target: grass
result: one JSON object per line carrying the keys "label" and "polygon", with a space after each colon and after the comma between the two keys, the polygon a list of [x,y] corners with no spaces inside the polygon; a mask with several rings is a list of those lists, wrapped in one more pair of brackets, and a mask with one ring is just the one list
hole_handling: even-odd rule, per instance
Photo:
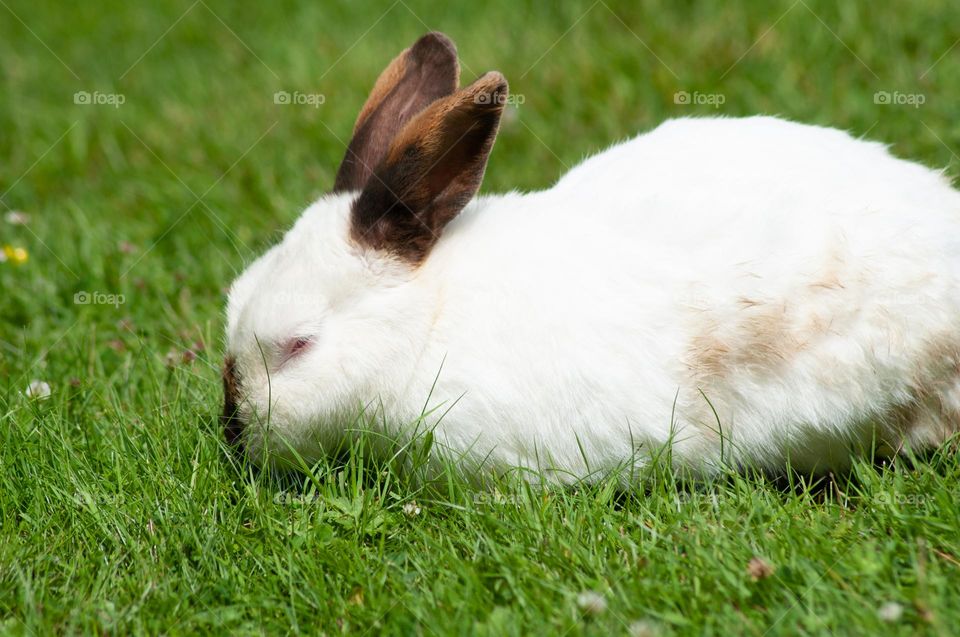
{"label": "grass", "polygon": [[[280,235],[309,201],[329,188],[352,122],[376,74],[393,55],[429,28],[447,31],[459,44],[466,82],[489,68],[503,71],[523,103],[508,113],[484,183],[487,191],[544,187],[584,156],[675,115],[770,113],[843,128],[893,144],[896,153],[956,172],[960,145],[960,57],[955,48],[960,5],[924,0],[866,3],[663,0],[539,3],[501,0],[444,5],[424,1],[236,4],[223,1],[69,4],[47,0],[2,0],[0,9],[0,208],[28,213],[26,226],[0,220],[0,244],[26,249],[26,263],[0,262],[0,633],[381,632],[397,634],[879,634],[952,635],[960,619],[960,463],[953,447],[920,461],[879,468],[860,462],[851,474],[818,484],[733,475],[709,484],[689,485],[655,466],[641,488],[623,493],[610,481],[568,489],[534,489],[506,478],[476,489],[453,475],[429,487],[358,450],[318,468],[300,482],[255,474],[230,462],[217,427],[223,290],[238,270]],[[276,91],[324,94],[319,107],[274,104]],[[921,107],[877,103],[881,92],[924,98]],[[721,106],[675,104],[680,91],[723,100]],[[23,395],[32,379],[49,383],[53,393],[43,401]],[[100,95],[123,104],[76,104],[79,91]],[[881,619],[880,610],[894,602],[902,612],[893,622]],[[85,291],[96,303],[74,302]]]}

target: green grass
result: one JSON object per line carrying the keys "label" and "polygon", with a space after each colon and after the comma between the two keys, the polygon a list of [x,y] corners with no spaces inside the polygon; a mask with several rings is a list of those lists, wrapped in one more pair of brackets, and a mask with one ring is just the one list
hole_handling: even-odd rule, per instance
{"label": "green grass", "polygon": [[[477,3],[231,3],[219,0],[148,3],[3,0],[0,5],[0,207],[30,214],[27,226],[0,221],[0,243],[28,250],[26,264],[0,263],[0,633],[357,632],[415,634],[622,634],[648,628],[654,634],[954,634],[960,618],[960,466],[954,448],[907,467],[857,466],[852,475],[815,486],[732,476],[711,484],[684,485],[663,468],[653,470],[642,488],[623,494],[610,482],[577,488],[537,490],[505,479],[475,490],[454,476],[430,487],[359,452],[317,468],[302,484],[251,473],[230,463],[217,427],[223,293],[232,276],[290,225],[307,202],[329,188],[355,115],[376,75],[393,55],[429,28],[446,31],[459,43],[465,82],[490,68],[503,71],[524,103],[508,113],[484,183],[486,191],[545,187],[582,157],[675,115],[770,113],[843,128],[893,144],[898,154],[956,171],[960,146],[958,4],[929,0],[866,3],[663,0],[545,3],[499,0]],[[279,90],[325,95],[320,107],[275,105],[272,95]],[[877,91],[924,95],[920,108],[875,104]],[[724,96],[721,108],[674,104],[678,91]],[[74,104],[77,91],[124,95],[120,107]],[[123,304],[76,304],[73,297],[83,291],[123,296]],[[576,600],[586,590],[604,596],[605,611],[586,614]],[[51,398],[31,401],[22,394],[34,378],[51,384]],[[771,577],[751,578],[747,566],[755,556],[776,567]],[[894,601],[904,609],[897,622],[884,623],[877,610]],[[419,515],[404,512],[415,499]]]}

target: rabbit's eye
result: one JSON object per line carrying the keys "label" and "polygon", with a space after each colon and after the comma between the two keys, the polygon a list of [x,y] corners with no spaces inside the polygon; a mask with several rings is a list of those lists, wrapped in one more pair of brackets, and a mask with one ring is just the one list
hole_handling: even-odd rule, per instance
{"label": "rabbit's eye", "polygon": [[312,340],[307,337],[297,337],[288,341],[283,348],[283,351],[281,364],[285,363],[291,359],[301,354],[312,345]]}

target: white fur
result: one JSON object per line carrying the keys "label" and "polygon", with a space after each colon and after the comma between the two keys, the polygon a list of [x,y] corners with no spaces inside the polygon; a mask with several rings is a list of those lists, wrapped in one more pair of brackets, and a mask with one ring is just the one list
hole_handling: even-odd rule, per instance
{"label": "white fur", "polygon": [[[227,343],[242,375],[244,440],[254,456],[265,450],[282,459],[293,449],[309,462],[344,435],[361,409],[383,408],[382,421],[394,433],[415,422],[426,406],[437,440],[447,451],[492,471],[521,466],[550,470],[557,481],[579,478],[633,461],[641,464],[668,443],[675,461],[707,474],[722,464],[812,470],[843,468],[852,452],[869,448],[875,440],[892,447],[935,444],[960,427],[960,196],[940,173],[892,157],[881,144],[855,140],[843,132],[767,118],[674,120],[587,160],[545,192],[477,197],[448,227],[422,266],[416,271],[383,255],[363,252],[348,239],[349,206],[356,194],[324,197],[310,207],[288,235],[236,280],[229,296]],[[298,335],[312,335],[316,344],[299,358],[279,365],[279,344]]]}

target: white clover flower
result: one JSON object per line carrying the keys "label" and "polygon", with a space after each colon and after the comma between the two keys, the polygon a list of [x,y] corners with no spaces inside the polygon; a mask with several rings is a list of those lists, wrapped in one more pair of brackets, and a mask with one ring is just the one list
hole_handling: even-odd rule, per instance
{"label": "white clover flower", "polygon": [[904,609],[902,605],[896,602],[887,602],[878,609],[878,616],[883,622],[894,623],[899,621],[903,614]]}
{"label": "white clover flower", "polygon": [[599,593],[595,591],[584,591],[577,595],[577,605],[585,615],[594,616],[598,616],[604,613],[607,608],[607,603],[605,598]]}
{"label": "white clover flower", "polygon": [[631,637],[655,637],[660,634],[660,630],[656,624],[645,620],[639,620],[631,623],[628,628],[628,635]]}
{"label": "white clover flower", "polygon": [[44,399],[48,398],[51,394],[51,387],[47,382],[34,379],[29,384],[25,391],[25,395],[29,398]]}
{"label": "white clover flower", "polygon": [[30,218],[28,214],[17,210],[11,210],[6,213],[5,218],[6,222],[12,225],[25,225],[28,223]]}

